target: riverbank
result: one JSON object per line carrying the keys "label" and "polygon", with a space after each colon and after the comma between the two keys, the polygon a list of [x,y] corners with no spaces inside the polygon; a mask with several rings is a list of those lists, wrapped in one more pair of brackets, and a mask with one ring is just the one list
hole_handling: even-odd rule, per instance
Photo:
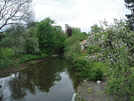
{"label": "riverbank", "polygon": [[40,55],[42,56],[36,55],[24,55],[19,57],[15,59],[16,61],[17,62],[12,65],[5,68],[0,68],[0,76],[6,76],[13,73],[18,72],[28,67],[28,65],[33,64],[39,63],[45,61],[50,58],[60,56],[55,54],[53,55],[48,57],[47,55]]}
{"label": "riverbank", "polygon": [[[79,84],[76,91],[77,91],[76,94],[77,92],[76,96],[77,95],[75,98],[76,100],[74,101],[114,101],[112,100],[108,100],[110,99],[108,95],[105,94],[105,89],[103,88],[107,85],[106,84],[105,82],[100,82],[102,83],[98,84],[95,82],[88,81],[84,80],[83,82]],[[0,72],[0,76],[3,77],[1,76],[6,76],[13,73],[23,71],[21,70],[28,69],[29,67],[31,68],[34,66],[29,66],[27,65],[34,64],[39,64],[45,61],[47,61],[47,59],[49,60],[49,58],[47,58],[44,59],[30,60],[24,63],[19,65],[19,66],[11,68],[12,67],[4,69],[1,71]],[[52,63],[47,62],[50,64]]]}
{"label": "riverbank", "polygon": [[77,94],[75,100],[76,101],[114,101],[111,96],[107,95],[105,91],[106,82],[97,83],[95,82],[89,81],[85,81],[81,83],[77,89]]}
{"label": "riverbank", "polygon": [[0,74],[1,78],[2,76],[6,76],[13,73],[23,70],[28,67],[27,66],[27,65],[35,63],[38,63],[44,61],[43,57],[42,59],[37,59],[25,61],[25,62],[13,67],[10,66],[10,67],[0,69]]}

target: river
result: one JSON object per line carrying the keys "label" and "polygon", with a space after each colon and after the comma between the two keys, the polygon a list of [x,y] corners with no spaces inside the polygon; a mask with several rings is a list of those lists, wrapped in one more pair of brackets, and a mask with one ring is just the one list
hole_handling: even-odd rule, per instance
{"label": "river", "polygon": [[19,72],[15,73],[12,74],[5,77],[0,77],[0,86],[1,84],[2,88],[0,88],[0,96],[2,96],[2,101],[72,101],[73,99],[73,95],[75,94],[76,82],[75,78],[73,75],[73,73],[68,70],[69,65],[68,64],[64,59],[56,58],[51,58],[40,62],[34,63],[27,65],[27,68]]}

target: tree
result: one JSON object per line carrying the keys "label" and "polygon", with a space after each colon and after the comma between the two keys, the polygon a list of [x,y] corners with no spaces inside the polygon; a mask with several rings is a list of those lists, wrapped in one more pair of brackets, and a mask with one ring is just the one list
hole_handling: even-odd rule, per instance
{"label": "tree", "polygon": [[128,18],[129,26],[131,30],[134,30],[134,0],[125,0],[126,6],[131,12],[131,14],[127,14],[126,17]]}
{"label": "tree", "polygon": [[60,53],[60,51],[62,51],[64,47],[64,42],[65,38],[61,27],[53,25],[54,23],[54,21],[49,18],[46,18],[37,25],[37,33],[39,44],[39,48],[42,53],[45,53],[50,55],[53,54]]}
{"label": "tree", "polygon": [[66,32],[68,36],[68,37],[72,36],[72,28],[67,24],[65,24]]}
{"label": "tree", "polygon": [[15,51],[15,55],[20,54],[35,54],[39,53],[39,47],[38,38],[36,32],[36,26],[32,25],[31,27],[27,28],[25,26],[21,25],[11,25],[13,26],[9,26],[11,27],[7,29],[5,33],[4,31],[4,35],[5,35],[2,39],[0,43],[0,47],[5,48],[3,47],[10,48],[11,48]]}
{"label": "tree", "polygon": [[[127,23],[121,20],[115,20],[114,25],[104,26],[105,29],[101,29],[104,31],[96,32],[91,34],[88,40],[88,45],[89,61],[98,61],[107,64],[108,67],[105,69],[107,70],[106,75],[107,81],[107,85],[106,87],[108,92],[115,98],[115,97],[120,99],[120,101],[134,101],[134,93],[133,95],[134,89],[134,77],[133,72],[134,68],[134,59],[133,61],[134,55],[134,42],[133,44],[134,38],[134,32],[132,31],[128,28],[126,26]],[[91,57],[94,56],[94,58]],[[102,67],[104,66],[99,66]]]}
{"label": "tree", "polygon": [[26,20],[30,19],[28,18],[31,17],[32,11],[30,7],[31,5],[32,0],[0,0],[0,30],[1,30],[6,26],[12,24],[21,23],[19,22],[23,23],[28,21]]}
{"label": "tree", "polygon": [[36,27],[33,23],[33,25],[29,25],[32,27],[29,27],[26,31],[24,35],[25,41],[25,53],[28,54],[35,54],[39,53],[40,49],[39,51],[39,44],[37,35],[36,31],[37,33],[36,28]]}
{"label": "tree", "polygon": [[22,25],[11,25],[13,26],[9,26],[11,27],[7,29],[5,33],[4,31],[4,35],[5,35],[1,41],[0,43],[0,47],[3,48],[10,48],[14,50],[15,54],[16,55],[22,53],[26,53],[24,52],[25,48],[26,38],[23,36],[27,36],[25,35],[26,31],[26,28]]}
{"label": "tree", "polygon": [[103,29],[96,24],[92,26],[91,27],[91,33],[98,33],[103,31]]}
{"label": "tree", "polygon": [[53,38],[53,34],[52,29],[53,31],[52,24],[54,23],[50,18],[46,18],[46,19],[40,22],[37,27],[37,30],[39,42],[39,47],[41,51],[41,52],[46,53],[50,53],[48,52],[52,51],[53,43],[54,45]]}

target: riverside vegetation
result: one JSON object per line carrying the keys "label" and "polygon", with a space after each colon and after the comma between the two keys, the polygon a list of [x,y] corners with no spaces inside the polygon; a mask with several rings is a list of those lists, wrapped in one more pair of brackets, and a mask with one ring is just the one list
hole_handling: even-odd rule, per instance
{"label": "riverside vegetation", "polygon": [[[64,55],[68,60],[72,63],[71,70],[75,71],[76,76],[82,80],[86,79],[91,81],[102,80],[106,81],[107,85],[106,86],[106,92],[111,95],[117,98],[122,98],[126,101],[134,101],[134,94],[133,96],[134,89],[134,63],[133,65],[134,51],[134,32],[129,29],[127,22],[120,20],[115,20],[115,23],[111,25],[107,25],[105,22],[103,26],[93,25],[89,34],[81,32],[79,28],[72,28],[72,36],[68,37],[63,31],[60,26],[55,26],[53,21],[49,18],[47,18],[40,22],[35,22],[31,24],[31,26],[26,27],[18,25],[17,26],[13,26],[3,33],[3,37],[0,41],[1,46],[0,51],[0,68],[13,68],[14,64],[18,64],[23,63],[30,60],[48,57],[54,54]],[[83,45],[84,49],[81,49],[81,45]],[[84,39],[85,43],[81,44]]]}
{"label": "riverside vegetation", "polygon": [[[133,11],[127,15],[128,21],[119,20],[115,20],[113,24],[109,25],[105,21],[101,26],[97,25],[92,26],[89,33],[81,32],[80,28],[71,28],[72,35],[67,36],[65,32],[63,31],[61,26],[57,26],[51,18],[47,18],[39,22],[35,22],[30,18],[32,14],[30,7],[32,0],[2,0],[0,3],[0,63],[0,67],[1,71],[4,69],[19,68],[18,64],[19,65],[31,60],[50,57],[50,56],[55,55],[63,56],[73,65],[68,69],[73,70],[78,79],[84,80],[86,79],[92,81],[102,80],[106,82],[106,92],[114,97],[123,101],[134,101],[134,59],[133,61],[134,55],[134,25],[133,27],[134,1],[132,0],[124,0],[128,8]],[[5,27],[7,25],[11,24],[13,23],[15,24]]]}
{"label": "riverside vegetation", "polygon": [[[33,60],[34,59],[47,57],[49,54],[49,56],[53,54],[58,54],[62,53],[64,46],[65,35],[63,35],[63,32],[60,26],[53,26],[52,24],[54,23],[51,19],[47,18],[40,22],[34,22],[30,24],[27,27],[22,25],[15,25],[10,27],[7,31],[3,32],[3,36],[0,41],[0,47],[1,45],[0,52],[0,67],[3,68],[10,66],[14,64],[14,62],[16,62],[16,64],[23,63],[29,60]],[[14,59],[15,61],[13,61]]]}
{"label": "riverside vegetation", "polygon": [[87,40],[85,49],[83,50],[80,49],[80,45],[81,38],[85,39],[85,38],[76,33],[70,38],[65,41],[66,45],[66,48],[65,55],[71,57],[73,65],[72,68],[73,70],[74,68],[77,73],[75,74],[80,78],[85,79],[97,81],[95,80],[105,80],[107,83],[106,88],[106,92],[113,96],[118,100],[122,97],[121,101],[133,101],[134,99],[133,90],[134,92],[134,87],[133,83],[134,79],[133,74],[134,70],[133,65],[133,56],[134,47],[133,49],[134,32],[130,30],[127,26],[127,23],[123,21],[115,20],[115,23],[112,25],[107,25],[107,23],[104,23],[104,26],[98,27],[100,26],[96,25],[92,26],[91,31],[86,39]]}

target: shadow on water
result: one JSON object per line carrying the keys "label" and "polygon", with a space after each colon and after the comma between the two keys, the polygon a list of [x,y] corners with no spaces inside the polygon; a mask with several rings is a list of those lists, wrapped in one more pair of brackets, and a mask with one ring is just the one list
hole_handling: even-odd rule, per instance
{"label": "shadow on water", "polygon": [[17,73],[10,75],[12,76],[5,77],[0,78],[0,83],[2,86],[2,88],[0,92],[1,94],[0,96],[3,96],[3,100],[1,101],[71,101],[73,95],[75,91],[76,85],[77,84],[76,81],[75,76],[73,76],[73,72],[67,70],[69,65],[64,59],[55,58],[51,58],[39,63],[33,64],[28,65],[28,68],[24,70]]}

